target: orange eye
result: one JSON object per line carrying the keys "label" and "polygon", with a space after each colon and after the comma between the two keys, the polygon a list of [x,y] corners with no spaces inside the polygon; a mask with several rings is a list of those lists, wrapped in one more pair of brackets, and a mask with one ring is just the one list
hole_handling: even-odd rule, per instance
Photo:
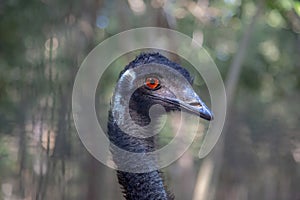
{"label": "orange eye", "polygon": [[150,78],[146,78],[145,83],[145,85],[147,88],[152,90],[157,89],[160,87],[160,83],[159,79],[158,79],[154,77],[148,77]]}

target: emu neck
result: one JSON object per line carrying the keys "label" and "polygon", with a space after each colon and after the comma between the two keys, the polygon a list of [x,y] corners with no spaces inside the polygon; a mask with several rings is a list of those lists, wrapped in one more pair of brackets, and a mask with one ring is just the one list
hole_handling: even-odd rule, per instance
{"label": "emu neck", "polygon": [[[127,200],[153,200],[160,199],[162,200],[173,199],[171,195],[169,195],[165,188],[164,184],[163,179],[160,172],[158,170],[145,173],[132,173],[120,171],[117,171],[118,180],[121,185],[123,190],[124,196]],[[108,130],[108,134],[110,141],[120,148],[129,151],[137,153],[144,153],[152,151],[155,149],[154,141],[154,137],[144,138],[140,138],[124,133],[124,131],[130,134],[134,130],[130,127],[125,126],[126,130],[121,130],[118,126],[116,121],[113,117],[112,112],[118,112],[112,109],[109,113]],[[149,119],[149,116],[142,113],[138,113],[132,109],[131,111],[132,119],[138,124],[142,126],[147,125],[147,119]],[[117,166],[121,162],[125,162],[127,161],[115,154],[112,148],[113,159]],[[151,161],[144,164],[146,165],[152,163]]]}

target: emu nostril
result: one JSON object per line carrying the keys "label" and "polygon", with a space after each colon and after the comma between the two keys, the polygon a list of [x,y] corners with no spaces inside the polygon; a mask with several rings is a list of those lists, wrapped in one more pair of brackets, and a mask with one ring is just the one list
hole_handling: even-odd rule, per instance
{"label": "emu nostril", "polygon": [[201,108],[203,106],[198,102],[190,102],[192,103],[187,103],[192,106],[199,107]]}

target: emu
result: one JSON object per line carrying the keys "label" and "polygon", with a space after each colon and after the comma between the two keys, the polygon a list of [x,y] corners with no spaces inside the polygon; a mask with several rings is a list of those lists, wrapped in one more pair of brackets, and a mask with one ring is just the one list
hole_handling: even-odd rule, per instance
{"label": "emu", "polygon": [[[130,152],[137,153],[145,153],[154,151],[156,147],[155,142],[156,136],[146,131],[146,133],[142,133],[129,123],[131,121],[136,125],[140,127],[145,127],[151,123],[157,124],[158,120],[149,114],[149,110],[153,106],[157,104],[164,108],[165,112],[178,111],[184,111],[198,116],[207,120],[212,120],[213,116],[210,111],[200,98],[194,91],[191,85],[193,80],[189,72],[178,64],[172,61],[158,53],[142,53],[134,60],[128,64],[120,74],[112,99],[108,119],[108,136],[112,145]],[[174,197],[168,190],[164,183],[162,173],[158,170],[142,173],[129,172],[121,170],[117,170],[117,178],[123,190],[124,197],[128,200],[161,200],[174,199]],[[118,152],[112,146],[111,150],[114,161],[117,167],[127,162],[142,162],[139,160],[129,159],[118,155]],[[179,88],[171,84],[171,79],[179,79],[180,75],[186,80],[186,84],[181,84]],[[143,166],[151,168],[154,162],[146,160]],[[157,118],[163,113],[157,112]],[[141,135],[146,134],[145,137],[139,137],[139,133]],[[134,92],[129,92],[131,87]],[[177,95],[173,92],[177,90]]]}

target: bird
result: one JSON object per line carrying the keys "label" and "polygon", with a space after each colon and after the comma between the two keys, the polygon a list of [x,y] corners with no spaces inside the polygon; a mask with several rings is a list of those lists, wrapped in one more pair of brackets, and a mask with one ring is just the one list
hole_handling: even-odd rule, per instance
{"label": "bird", "polygon": [[[148,131],[145,136],[140,136],[141,131],[138,127],[146,127],[153,123],[159,123],[149,112],[152,106],[159,105],[164,108],[166,113],[180,111],[183,111],[192,114],[209,121],[213,119],[213,115],[210,110],[192,88],[193,78],[185,68],[157,52],[147,52],[140,54],[121,71],[112,97],[108,115],[107,134],[112,147],[111,150],[113,159],[117,167],[117,175],[118,181],[121,186],[124,198],[128,200],[165,200],[174,199],[174,195],[168,189],[164,181],[164,176],[161,171],[153,168],[155,170],[139,173],[118,169],[118,166],[124,165],[124,163],[128,163],[128,158],[118,155],[117,148],[134,153],[144,153],[156,151],[156,135],[150,135],[147,138]],[[153,162],[146,160],[141,166],[152,168]],[[180,80],[181,77],[185,81],[181,84],[174,85],[174,80]],[[129,162],[141,162],[133,159]],[[165,113],[157,112],[159,116]]]}

